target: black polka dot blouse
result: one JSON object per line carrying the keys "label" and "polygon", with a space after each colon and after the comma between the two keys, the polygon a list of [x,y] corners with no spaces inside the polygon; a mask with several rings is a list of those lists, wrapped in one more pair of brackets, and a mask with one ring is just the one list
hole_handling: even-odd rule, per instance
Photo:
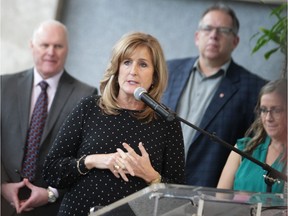
{"label": "black polka dot blouse", "polygon": [[74,109],[68,117],[61,128],[53,145],[46,159],[43,174],[44,178],[50,186],[61,189],[68,189],[68,191],[64,196],[58,215],[88,215],[91,207],[98,206],[104,206],[123,198],[148,186],[144,180],[138,177],[128,176],[130,182],[126,182],[121,178],[116,178],[109,169],[92,169],[85,175],[81,175],[77,168],[77,161],[84,155],[114,153],[118,147],[125,151],[122,145],[124,142],[128,143],[137,153],[141,155],[137,145],[142,142],[149,155],[152,166],[162,175],[162,182],[167,183],[180,184],[184,184],[184,148],[180,122],[176,120],[169,122],[159,118],[149,123],[141,122],[131,115],[131,110],[121,110],[119,115],[104,115],[97,103],[99,96],[91,96],[82,100]]}

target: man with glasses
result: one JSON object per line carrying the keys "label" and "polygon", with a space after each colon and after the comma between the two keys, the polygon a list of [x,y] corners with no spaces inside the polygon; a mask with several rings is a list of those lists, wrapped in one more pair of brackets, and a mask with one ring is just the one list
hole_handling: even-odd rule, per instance
{"label": "man with glasses", "polygon": [[[199,50],[199,56],[191,58],[179,59],[168,61],[169,79],[168,86],[163,98],[162,102],[177,113],[182,118],[229,143],[233,146],[237,139],[242,137],[247,129],[253,121],[254,117],[254,110],[259,90],[267,82],[234,62],[231,56],[233,51],[237,46],[239,42],[239,22],[233,10],[225,5],[221,4],[217,4],[209,8],[204,12],[200,21],[198,29],[195,34],[195,43]],[[207,136],[196,130],[182,123],[185,148],[186,164],[186,183],[190,185],[194,185],[210,187],[216,187],[222,170],[230,151],[228,148],[214,141]]]}

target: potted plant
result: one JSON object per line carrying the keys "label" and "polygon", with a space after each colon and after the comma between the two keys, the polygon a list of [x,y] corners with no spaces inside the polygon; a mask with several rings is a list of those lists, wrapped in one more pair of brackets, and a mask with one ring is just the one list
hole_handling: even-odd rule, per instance
{"label": "potted plant", "polygon": [[279,50],[285,55],[285,58],[282,73],[281,71],[281,76],[285,78],[287,78],[287,7],[288,3],[286,2],[277,7],[272,10],[270,15],[276,17],[277,19],[275,24],[269,29],[263,28],[259,28],[260,31],[253,35],[251,39],[255,37],[259,36],[258,40],[257,40],[256,44],[252,50],[252,54],[256,52],[261,48],[265,46],[268,43],[274,42],[276,46],[265,53],[264,56],[265,59],[268,60],[272,54]]}

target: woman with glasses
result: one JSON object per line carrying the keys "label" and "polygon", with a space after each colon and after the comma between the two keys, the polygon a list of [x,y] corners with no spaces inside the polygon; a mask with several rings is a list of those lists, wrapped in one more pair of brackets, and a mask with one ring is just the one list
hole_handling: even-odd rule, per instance
{"label": "woman with glasses", "polygon": [[[287,79],[279,79],[281,80],[271,81],[264,86],[263,86],[259,94],[258,101],[255,109],[257,114],[255,121],[247,131],[245,137],[237,141],[236,146],[239,150],[242,150],[261,162],[267,164],[280,172],[286,174],[287,154]],[[217,187],[221,188],[254,192],[265,192],[282,193],[284,188],[284,181],[280,179],[276,179],[275,183],[272,186],[271,191],[267,191],[268,186],[265,182],[264,176],[268,174],[262,167],[232,151],[223,170]]]}

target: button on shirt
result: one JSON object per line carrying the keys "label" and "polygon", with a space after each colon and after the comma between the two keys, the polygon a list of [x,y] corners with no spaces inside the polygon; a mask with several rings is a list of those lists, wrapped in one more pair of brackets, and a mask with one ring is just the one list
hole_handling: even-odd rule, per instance
{"label": "button on shirt", "polygon": [[[197,59],[195,63],[192,71],[188,81],[187,82],[187,86],[184,90],[181,96],[179,103],[177,107],[177,112],[180,117],[186,120],[194,125],[199,126],[206,110],[219,86],[222,79],[225,75],[228,67],[231,61],[230,61],[223,65],[219,71],[208,77],[205,76],[200,70]],[[187,157],[188,150],[197,131],[189,126],[183,123],[181,123],[183,134],[185,150],[185,157]]]}

